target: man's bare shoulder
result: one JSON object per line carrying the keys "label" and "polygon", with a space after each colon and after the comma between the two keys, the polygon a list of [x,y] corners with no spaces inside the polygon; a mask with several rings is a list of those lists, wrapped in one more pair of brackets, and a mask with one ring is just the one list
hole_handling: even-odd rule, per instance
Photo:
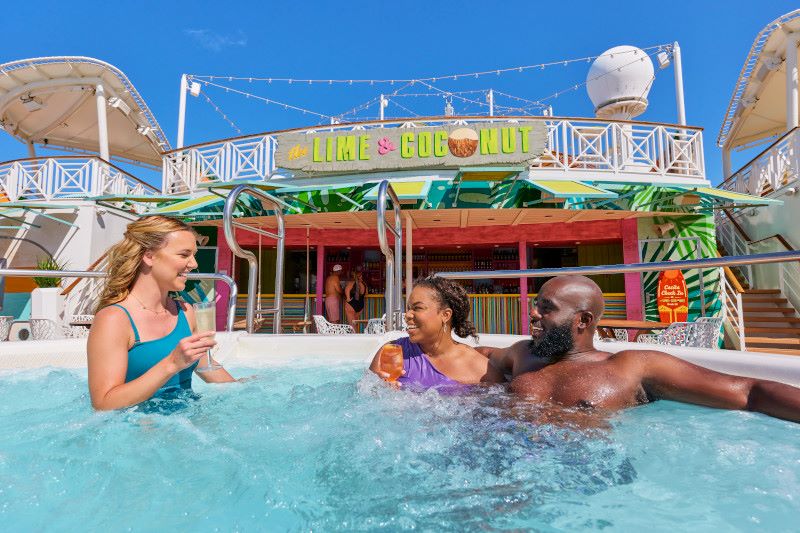
{"label": "man's bare shoulder", "polygon": [[521,340],[507,347],[508,354],[516,357],[519,356],[523,356],[528,354],[530,349],[530,340]]}
{"label": "man's bare shoulder", "polygon": [[608,361],[613,364],[624,367],[629,371],[637,370],[642,371],[652,364],[669,360],[674,359],[673,356],[661,351],[650,349],[631,349],[624,350],[611,354]]}

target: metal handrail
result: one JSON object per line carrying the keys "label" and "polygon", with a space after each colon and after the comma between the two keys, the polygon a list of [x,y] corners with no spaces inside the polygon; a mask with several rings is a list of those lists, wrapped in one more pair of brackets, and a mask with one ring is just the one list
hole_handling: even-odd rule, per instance
{"label": "metal handrail", "polygon": [[[379,184],[376,208],[378,237],[381,251],[385,257],[386,265],[386,284],[385,297],[387,314],[386,327],[387,331],[402,330],[403,301],[402,296],[402,220],[399,200],[389,181],[385,180]],[[394,228],[390,225],[385,216],[387,196],[392,200],[394,215]],[[395,249],[393,253],[388,244],[386,229],[392,232],[395,238]]]}
{"label": "metal handrail", "polygon": [[[80,271],[58,270],[20,269],[0,269],[0,276],[21,277],[40,277],[81,278],[101,278],[108,277],[109,273],[102,271]],[[226,319],[226,331],[231,332],[233,329],[236,306],[237,286],[234,280],[227,275],[215,273],[188,273],[187,279],[194,280],[204,280],[209,279],[223,282],[228,286],[230,293],[228,301],[228,313]]]}
{"label": "metal handrail", "polygon": [[[246,313],[246,330],[249,334],[254,332],[254,318],[256,302],[259,270],[258,260],[254,254],[241,248],[235,238],[234,227],[238,228],[276,239],[277,245],[274,307],[261,310],[261,314],[274,314],[273,331],[277,334],[281,333],[281,321],[283,297],[283,275],[284,259],[285,225],[280,201],[268,194],[258,189],[248,185],[239,185],[231,190],[225,202],[223,218],[223,227],[226,240],[229,247],[236,256],[247,260],[249,264],[248,287],[248,295]],[[233,221],[233,214],[238,197],[244,192],[268,202],[275,213],[277,224],[277,233],[273,233]]]}
{"label": "metal handrail", "polygon": [[524,277],[550,277],[562,275],[583,275],[587,276],[605,274],[635,273],[672,270],[684,270],[755,264],[776,263],[800,260],[800,251],[789,251],[741,256],[728,256],[724,257],[661,262],[589,266],[536,269],[483,271],[441,272],[434,275],[451,279],[512,279]]}

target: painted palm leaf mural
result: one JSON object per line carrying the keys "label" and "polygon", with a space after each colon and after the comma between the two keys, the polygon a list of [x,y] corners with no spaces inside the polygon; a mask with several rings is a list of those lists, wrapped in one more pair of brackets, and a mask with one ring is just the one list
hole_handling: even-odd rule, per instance
{"label": "painted palm leaf mural", "polygon": [[[708,215],[700,215],[695,217],[667,218],[654,217],[655,224],[664,224],[668,222],[675,226],[669,239],[654,241],[642,241],[641,246],[641,257],[643,262],[675,261],[714,257],[716,253],[715,231],[712,217]],[[689,301],[689,321],[695,321],[701,314],[701,301],[705,306],[705,316],[717,316],[721,311],[722,302],[719,297],[720,269],[712,269],[697,269],[683,272],[687,286]],[[645,272],[642,277],[643,290],[645,297],[645,311],[647,320],[659,320],[659,315],[656,300],[659,272]]]}

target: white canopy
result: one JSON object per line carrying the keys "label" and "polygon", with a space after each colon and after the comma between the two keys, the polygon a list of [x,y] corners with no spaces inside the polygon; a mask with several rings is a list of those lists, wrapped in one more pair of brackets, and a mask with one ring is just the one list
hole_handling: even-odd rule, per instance
{"label": "white canopy", "polygon": [[[0,65],[0,127],[25,143],[67,149],[73,151],[103,154],[106,142],[108,155],[115,158],[160,167],[162,152],[170,149],[167,139],[143,99],[125,75],[115,67],[102,61],[86,57],[47,57],[22,60]],[[108,128],[101,128],[105,122]]]}
{"label": "white canopy", "polygon": [[[733,93],[724,122],[717,139],[719,146],[727,143],[731,148],[748,145],[758,141],[785,133],[787,129],[786,71],[785,64],[787,51],[788,33],[800,31],[800,8],[780,17],[765,27],[757,36],[743,67]],[[797,49],[792,45],[793,53],[797,54]]]}

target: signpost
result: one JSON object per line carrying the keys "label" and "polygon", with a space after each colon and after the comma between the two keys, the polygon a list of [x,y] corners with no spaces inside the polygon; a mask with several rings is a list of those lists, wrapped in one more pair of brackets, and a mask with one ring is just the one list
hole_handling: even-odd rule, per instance
{"label": "signpost", "polygon": [[688,317],[688,293],[684,276],[680,270],[668,270],[660,273],[657,291],[657,302],[660,321],[665,323],[680,322],[686,321]]}

